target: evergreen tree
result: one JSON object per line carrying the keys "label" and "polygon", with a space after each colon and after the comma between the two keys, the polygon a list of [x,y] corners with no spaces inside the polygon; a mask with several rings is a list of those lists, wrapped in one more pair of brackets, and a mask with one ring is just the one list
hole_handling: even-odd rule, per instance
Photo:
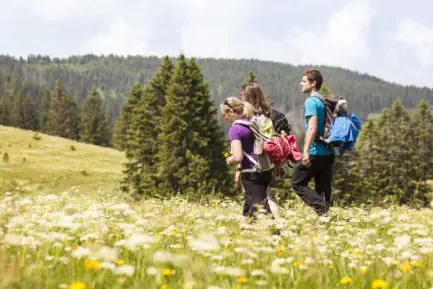
{"label": "evergreen tree", "polygon": [[433,160],[433,116],[432,111],[424,100],[421,100],[418,105],[418,109],[413,118],[414,123],[413,126],[414,134],[414,148],[413,165],[414,173],[418,182],[424,184],[425,180],[433,179],[433,168],[431,164]]}
{"label": "evergreen tree", "polygon": [[45,132],[52,135],[56,135],[60,136],[63,132],[62,133],[63,127],[63,118],[65,107],[64,107],[66,95],[62,83],[58,80],[57,80],[54,88],[52,94],[52,98],[49,109],[45,126]]}
{"label": "evergreen tree", "polygon": [[249,70],[248,73],[248,77],[245,82],[255,82],[256,80],[256,76],[252,70]]}
{"label": "evergreen tree", "polygon": [[141,98],[142,90],[139,84],[135,84],[131,90],[128,99],[124,104],[122,108],[121,114],[116,122],[113,134],[113,146],[117,149],[124,150],[127,143],[127,131],[131,124],[131,117],[133,109],[137,105]]}
{"label": "evergreen tree", "polygon": [[135,194],[142,194],[151,195],[153,189],[157,188],[156,165],[155,155],[158,149],[156,141],[160,132],[158,123],[164,121],[164,116],[161,117],[161,110],[165,103],[165,94],[171,78],[173,68],[173,64],[169,57],[164,57],[163,62],[159,70],[149,82],[147,86],[142,90],[142,94],[136,107],[133,109],[131,117],[131,125],[127,132],[127,143],[125,147],[125,152],[128,160],[125,166],[123,185],[124,190],[128,190]]}
{"label": "evergreen tree", "polygon": [[333,93],[331,89],[330,89],[326,83],[323,83],[320,90],[319,89],[319,93],[320,93],[326,97],[331,96]]}
{"label": "evergreen tree", "polygon": [[[196,178],[193,182],[193,187],[197,188],[203,191],[217,190],[218,191],[227,189],[231,179],[228,174],[228,168],[223,155],[224,152],[227,148],[224,142],[223,133],[219,124],[216,118],[216,111],[210,98],[209,89],[209,85],[204,80],[203,74],[195,59],[191,59],[188,64],[188,74],[191,79],[190,97],[192,105],[190,108],[192,112],[196,112],[190,123],[192,131],[196,133],[189,141],[191,154],[190,155],[189,168],[191,177]],[[209,177],[203,183],[203,173],[208,170]],[[250,71],[250,77],[251,81],[255,81],[255,75]],[[208,169],[203,168],[205,165]],[[194,168],[197,169],[194,173]]]}
{"label": "evergreen tree", "polygon": [[158,164],[158,176],[161,180],[161,188],[182,193],[189,193],[194,192],[209,193],[216,185],[215,172],[218,168],[222,176],[226,175],[227,169],[222,168],[218,158],[222,158],[222,145],[219,144],[221,133],[215,119],[215,113],[209,100],[208,87],[203,82],[203,77],[199,68],[193,59],[188,63],[182,54],[177,61],[167,93],[166,104],[162,110],[165,122],[160,122],[161,132],[158,137],[158,141],[160,148],[157,154]]}
{"label": "evergreen tree", "polygon": [[49,91],[48,90],[44,90],[43,93],[43,95],[41,99],[41,103],[39,107],[40,125],[40,127],[43,131],[48,118],[48,112],[50,107],[51,99],[51,95]]}
{"label": "evergreen tree", "polygon": [[0,97],[0,125],[4,125],[9,126],[13,125],[12,113],[10,105],[9,98],[6,96],[2,96],[4,97]]}
{"label": "evergreen tree", "polygon": [[85,103],[82,118],[81,134],[80,135],[81,140],[85,142],[90,143],[101,146],[109,146],[109,133],[104,111],[102,105],[102,100],[96,89],[92,89]]}
{"label": "evergreen tree", "polygon": [[78,106],[73,97],[66,95],[63,86],[59,80],[57,80],[52,94],[52,98],[45,128],[46,132],[49,134],[71,139],[77,140],[79,139],[80,123],[80,114]]}
{"label": "evergreen tree", "polygon": [[24,129],[25,123],[24,101],[25,98],[23,93],[21,89],[17,94],[14,100],[14,113],[15,117],[14,122],[17,127],[22,128]]}
{"label": "evergreen tree", "polygon": [[66,138],[74,140],[80,140],[80,120],[81,122],[80,114],[80,110],[77,103],[73,97],[68,94],[65,99],[65,107],[64,112],[65,110],[64,121],[64,132],[59,136]]}
{"label": "evergreen tree", "polygon": [[39,130],[39,112],[38,112],[31,96],[29,95],[28,94],[24,100],[23,106],[24,116],[23,127],[24,129],[36,131]]}

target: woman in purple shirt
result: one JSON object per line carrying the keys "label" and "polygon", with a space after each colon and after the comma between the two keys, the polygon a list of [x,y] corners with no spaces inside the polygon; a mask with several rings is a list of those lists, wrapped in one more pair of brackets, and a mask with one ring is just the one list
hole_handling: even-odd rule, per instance
{"label": "woman in purple shirt", "polygon": [[257,155],[254,154],[254,135],[248,126],[238,123],[233,122],[240,120],[248,121],[253,116],[253,108],[251,104],[242,101],[234,97],[229,97],[220,105],[220,109],[225,121],[232,124],[228,132],[228,137],[230,142],[231,154],[226,160],[228,165],[237,165],[235,181],[241,182],[244,189],[244,201],[243,216],[252,216],[257,209],[256,205],[263,205],[268,214],[270,210],[267,197],[267,191],[272,179],[272,171],[261,172],[255,169],[254,163],[248,158],[251,158],[257,161]]}

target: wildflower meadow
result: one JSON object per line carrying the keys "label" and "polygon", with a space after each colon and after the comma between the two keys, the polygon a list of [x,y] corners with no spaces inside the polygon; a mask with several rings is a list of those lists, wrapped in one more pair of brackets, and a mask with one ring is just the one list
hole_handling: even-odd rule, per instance
{"label": "wildflower meadow", "polygon": [[[191,289],[246,288],[433,288],[433,211],[429,208],[416,210],[405,207],[375,208],[333,208],[326,217],[319,217],[298,201],[287,202],[282,208],[282,218],[275,220],[260,214],[255,221],[242,218],[240,203],[233,200],[214,200],[204,203],[190,203],[183,199],[159,200],[155,199],[129,203],[123,196],[107,193],[101,189],[93,195],[84,194],[79,188],[72,188],[59,194],[17,194],[10,192],[0,195],[0,288],[90,289],[95,288],[178,288]],[[273,228],[280,229],[280,235],[275,235]]]}

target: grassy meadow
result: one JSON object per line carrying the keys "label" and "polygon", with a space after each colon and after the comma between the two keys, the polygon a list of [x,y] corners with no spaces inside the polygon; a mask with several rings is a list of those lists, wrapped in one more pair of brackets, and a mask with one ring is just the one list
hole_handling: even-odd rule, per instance
{"label": "grassy meadow", "polygon": [[[282,219],[273,220],[261,214],[253,223],[241,217],[241,204],[229,199],[212,199],[204,203],[188,203],[184,199],[129,201],[116,191],[121,174],[123,155],[116,151],[39,134],[40,140],[32,139],[35,133],[0,126],[0,142],[1,158],[7,151],[9,158],[6,163],[0,159],[0,289],[34,288],[39,289],[94,289],[111,288],[188,289],[317,288],[433,288],[433,209],[416,210],[406,207],[374,208],[355,207],[349,208],[333,208],[327,216],[319,217],[298,201],[287,202],[282,209]],[[273,235],[269,227],[279,227],[282,235]]]}
{"label": "grassy meadow", "polygon": [[[90,193],[95,192],[101,187],[110,192],[115,192],[122,175],[121,171],[124,155],[118,151],[109,148],[105,148],[73,141],[61,138],[5,126],[0,126],[0,194],[5,191],[30,193],[39,192],[57,192],[74,187],[79,187],[83,192]],[[6,152],[10,159],[5,163],[4,158]]]}

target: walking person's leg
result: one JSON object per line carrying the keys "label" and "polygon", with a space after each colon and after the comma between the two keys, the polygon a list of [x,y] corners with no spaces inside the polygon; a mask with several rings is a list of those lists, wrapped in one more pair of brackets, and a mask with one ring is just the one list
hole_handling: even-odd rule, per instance
{"label": "walking person's leg", "polygon": [[310,181],[317,173],[322,167],[320,162],[320,158],[316,156],[310,156],[311,165],[308,167],[301,163],[295,167],[294,171],[291,178],[292,186],[297,195],[308,205],[312,207],[318,214],[322,214],[323,209],[324,207],[322,201],[321,195],[314,190],[309,187],[308,184]]}
{"label": "walking person's leg", "polygon": [[263,174],[259,173],[243,173],[241,180],[243,187],[245,191],[243,215],[251,217],[257,210],[256,206],[264,206],[265,210],[269,213],[271,212],[268,202],[267,197],[267,189],[272,179],[272,175]]}
{"label": "walking person's leg", "polygon": [[330,155],[326,156],[322,156],[323,161],[323,165],[321,170],[316,174],[315,179],[315,189],[317,193],[321,196],[323,204],[323,211],[326,213],[332,205],[332,183],[333,165],[335,157],[334,155]]}

